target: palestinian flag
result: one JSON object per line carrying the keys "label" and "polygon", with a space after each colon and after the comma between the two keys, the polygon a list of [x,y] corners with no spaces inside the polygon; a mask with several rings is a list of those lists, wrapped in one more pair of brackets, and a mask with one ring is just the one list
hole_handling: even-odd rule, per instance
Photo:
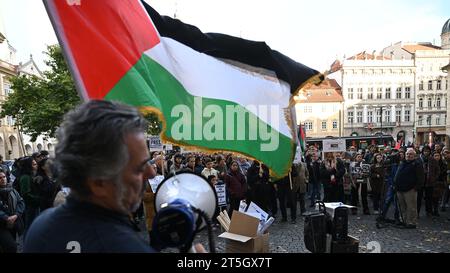
{"label": "palestinian flag", "polygon": [[298,124],[298,133],[299,145],[301,148],[303,153],[304,152],[306,151],[306,144],[305,137],[306,139],[305,133],[304,124],[300,124],[299,126]]}
{"label": "palestinian flag", "polygon": [[86,100],[93,99],[117,100],[138,107],[143,111],[151,111],[158,114],[164,125],[162,139],[176,144],[212,151],[232,151],[261,161],[267,165],[275,176],[281,176],[287,173],[292,162],[295,149],[295,127],[291,122],[290,107],[292,95],[307,83],[322,81],[323,76],[316,71],[292,60],[278,52],[270,49],[264,42],[256,42],[216,33],[205,34],[195,27],[169,17],[161,16],[144,2],[136,0],[44,0],[48,12],[81,96]]}

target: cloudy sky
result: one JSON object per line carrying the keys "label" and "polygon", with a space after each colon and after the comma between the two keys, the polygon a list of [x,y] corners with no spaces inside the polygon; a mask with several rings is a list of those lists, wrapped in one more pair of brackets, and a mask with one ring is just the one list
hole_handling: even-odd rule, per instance
{"label": "cloudy sky", "polygon": [[[399,41],[435,42],[439,46],[442,25],[450,18],[450,1],[446,0],[324,0],[320,1],[288,0],[229,0],[225,1],[205,0],[145,0],[163,15],[175,16],[186,23],[195,25],[205,32],[220,32],[253,40],[266,41],[268,45],[298,61],[321,71],[325,70],[336,57],[348,56],[364,50],[372,52]],[[9,41],[17,50],[17,61],[26,61],[32,53],[39,65],[43,66],[44,52],[47,44],[55,44],[57,40],[41,0],[0,0],[0,13],[4,30]]]}

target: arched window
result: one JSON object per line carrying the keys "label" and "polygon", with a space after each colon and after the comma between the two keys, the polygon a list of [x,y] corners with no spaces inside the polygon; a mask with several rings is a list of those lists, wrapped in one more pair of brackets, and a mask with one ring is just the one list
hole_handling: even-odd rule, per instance
{"label": "arched window", "polygon": [[441,106],[441,100],[439,96],[436,100],[436,106],[439,110]]}
{"label": "arched window", "polygon": [[423,98],[419,98],[419,108],[423,108]]}
{"label": "arched window", "polygon": [[432,108],[432,99],[430,98],[428,98],[428,103],[427,104],[428,108]]}

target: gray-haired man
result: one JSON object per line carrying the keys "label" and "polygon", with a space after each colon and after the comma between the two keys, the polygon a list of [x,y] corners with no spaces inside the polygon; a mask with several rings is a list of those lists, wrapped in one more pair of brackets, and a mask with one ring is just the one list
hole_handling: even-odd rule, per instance
{"label": "gray-haired man", "polygon": [[423,183],[424,177],[424,171],[421,163],[416,160],[416,153],[413,148],[409,148],[406,152],[405,159],[399,166],[393,183],[396,191],[405,226],[407,228],[416,228],[417,222],[417,188]]}
{"label": "gray-haired man", "polygon": [[70,187],[71,191],[65,203],[59,207],[47,210],[35,220],[25,238],[24,252],[153,252],[152,248],[139,236],[138,229],[130,220],[131,213],[137,210],[141,203],[147,179],[155,175],[155,170],[149,163],[149,156],[144,133],[147,128],[147,123],[140,113],[134,108],[115,102],[93,100],[83,104],[66,116],[57,134],[58,143],[56,147],[55,160],[59,179],[63,186]]}

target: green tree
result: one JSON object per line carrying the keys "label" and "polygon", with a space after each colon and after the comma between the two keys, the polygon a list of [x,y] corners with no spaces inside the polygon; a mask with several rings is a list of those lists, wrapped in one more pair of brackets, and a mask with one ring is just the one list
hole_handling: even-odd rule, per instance
{"label": "green tree", "polygon": [[162,123],[159,119],[157,115],[158,114],[152,113],[146,113],[148,114],[144,114],[144,116],[147,120],[149,124],[149,126],[147,132],[150,135],[158,135],[161,133],[162,129]]}
{"label": "green tree", "polygon": [[80,98],[75,88],[74,82],[71,76],[59,45],[47,46],[46,54],[48,57],[46,64],[50,69],[44,72],[44,78],[39,78],[35,76],[24,75],[13,77],[11,80],[14,92],[8,96],[2,106],[0,117],[11,116],[16,119],[16,125],[25,133],[31,136],[33,142],[40,135],[54,137],[57,129],[60,124],[65,113],[72,109],[81,102]]}

